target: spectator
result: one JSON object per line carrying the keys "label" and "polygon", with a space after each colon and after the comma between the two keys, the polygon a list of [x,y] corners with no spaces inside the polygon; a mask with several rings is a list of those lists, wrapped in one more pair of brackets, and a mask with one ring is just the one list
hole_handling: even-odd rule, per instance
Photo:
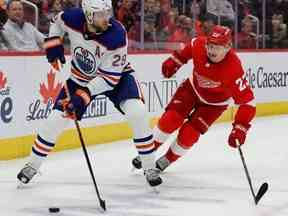
{"label": "spectator", "polygon": [[81,3],[81,1],[75,0],[63,0],[63,8],[66,9],[72,8],[75,7],[79,7],[79,3]]}
{"label": "spectator", "polygon": [[255,49],[256,47],[256,35],[253,31],[253,21],[248,14],[242,21],[241,31],[239,32],[237,36],[238,40],[237,47],[240,49]]}
{"label": "spectator", "polygon": [[201,2],[200,2],[196,0],[192,0],[190,4],[188,4],[186,8],[185,15],[189,17],[194,19],[198,19],[200,15],[201,11]]}
{"label": "spectator", "polygon": [[7,2],[4,0],[0,0],[0,8],[4,9],[5,11],[7,8]]}
{"label": "spectator", "polygon": [[158,20],[157,31],[157,41],[164,42],[166,42],[167,41],[169,36],[171,36],[176,29],[176,19],[178,16],[178,12],[176,8],[171,8],[171,11],[169,13],[169,19],[166,26],[162,26],[160,29],[159,17],[161,16],[158,16]]}
{"label": "spectator", "polygon": [[236,1],[231,1],[234,9],[235,8],[238,7],[237,12],[237,26],[238,32],[240,32],[242,25],[242,20],[247,16],[252,14],[251,11],[251,5],[249,1],[250,0],[238,0]]}
{"label": "spectator", "polygon": [[282,14],[274,14],[272,17],[272,27],[271,40],[272,48],[279,48],[286,47],[287,43],[287,40],[285,40],[287,36],[287,25],[284,23]]}
{"label": "spectator", "polygon": [[135,1],[133,0],[123,0],[122,3],[119,8],[116,14],[116,18],[123,24],[127,32],[129,32],[130,28],[134,25],[135,25],[136,17],[136,15],[133,10],[133,5],[134,7]]}
{"label": "spectator", "polygon": [[7,40],[12,50],[23,51],[36,51],[41,49],[44,39],[44,35],[40,32],[30,23],[24,21],[24,11],[22,2],[19,0],[12,0],[7,4],[8,20],[4,26],[3,35]]}
{"label": "spectator", "polygon": [[156,36],[156,20],[158,15],[156,14],[158,10],[157,10],[156,6],[157,8],[156,0],[145,0],[144,11],[144,41],[147,42],[145,47],[148,48],[157,48],[156,41],[157,43]]}
{"label": "spectator", "polygon": [[202,6],[200,1],[193,0],[190,5],[188,11],[186,11],[187,16],[191,18],[192,18],[193,24],[193,28],[191,32],[193,38],[194,37],[200,34],[198,34],[200,29],[199,28],[201,23],[200,20],[200,15],[202,11]]}
{"label": "spectator", "polygon": [[37,15],[35,12],[34,6],[33,8],[32,6],[25,4],[23,4],[24,8],[24,18],[26,22],[29,22],[38,28],[39,31],[45,34],[48,34],[50,21],[47,16],[48,14],[48,0],[28,0],[32,3],[38,8],[39,14],[38,26],[36,26],[35,19],[35,18]]}
{"label": "spectator", "polygon": [[53,20],[51,19],[57,15],[57,14],[63,10],[63,4],[62,0],[51,0],[48,5],[49,11],[47,17],[49,20]]}
{"label": "spectator", "polygon": [[141,49],[140,38],[141,31],[140,30],[141,26],[140,22],[140,18],[139,14],[141,6],[137,0],[123,0],[122,2],[117,4],[118,10],[116,10],[116,19],[117,19],[125,26],[126,30],[127,30],[129,43],[128,42],[129,49]]}
{"label": "spectator", "polygon": [[217,17],[215,15],[207,13],[208,14],[201,14],[199,17],[199,23],[198,20],[195,24],[196,37],[197,36],[205,36],[209,35],[213,28],[217,22]]}
{"label": "spectator", "polygon": [[[168,41],[168,49],[175,49],[180,48],[181,44],[184,44],[188,42],[192,38],[191,31],[193,25],[192,23],[192,19],[184,15],[180,15],[178,18],[177,23],[178,24],[176,29],[174,33],[169,37],[167,43]],[[169,44],[170,43],[172,44]]]}
{"label": "spectator", "polygon": [[206,0],[206,6],[207,12],[217,16],[221,20],[219,20],[221,25],[231,27],[229,28],[233,27],[234,23],[235,16],[233,8],[231,3],[227,0]]}
{"label": "spectator", "polygon": [[159,28],[164,28],[168,25],[169,25],[170,18],[169,17],[169,13],[171,9],[171,5],[170,0],[160,0],[160,11],[158,21],[159,25],[158,23]]}

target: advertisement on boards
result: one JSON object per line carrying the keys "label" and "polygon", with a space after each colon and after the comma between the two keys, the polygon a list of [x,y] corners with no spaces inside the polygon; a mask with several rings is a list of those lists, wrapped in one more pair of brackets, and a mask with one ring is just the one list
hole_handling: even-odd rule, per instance
{"label": "advertisement on boards", "polygon": [[[38,128],[45,123],[45,121],[51,112],[55,99],[65,80],[69,76],[70,64],[66,63],[60,74],[54,73],[51,69],[44,56],[2,56],[0,59],[1,70],[0,75],[0,117],[1,131],[0,137],[5,138],[35,134]],[[190,62],[182,67],[175,76],[170,79],[163,78],[161,71],[161,64],[170,54],[138,54],[127,57],[135,71],[135,75],[138,79],[144,95],[146,105],[151,117],[155,117],[160,115],[176,90],[183,80],[190,76],[194,65]],[[278,52],[268,53],[239,53],[240,58],[244,69],[246,78],[253,89],[255,94],[257,103],[266,103],[288,101],[287,87],[288,85],[288,73],[285,65],[287,61],[285,53]],[[81,127],[90,127],[126,121],[124,117],[105,96],[98,96],[91,103],[81,122]],[[67,62],[69,62],[69,56],[67,56]],[[72,128],[73,124],[69,127]]]}

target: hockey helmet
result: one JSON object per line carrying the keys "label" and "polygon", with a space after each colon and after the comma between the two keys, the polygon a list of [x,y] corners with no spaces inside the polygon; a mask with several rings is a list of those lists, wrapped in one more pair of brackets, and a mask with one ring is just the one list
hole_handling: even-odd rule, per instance
{"label": "hockey helmet", "polygon": [[112,15],[112,4],[111,0],[82,0],[82,8],[86,18],[88,24],[93,24],[94,22],[94,20],[101,18],[109,19]]}
{"label": "hockey helmet", "polygon": [[207,40],[208,43],[211,43],[217,45],[221,45],[225,46],[230,44],[232,40],[232,34],[230,29],[226,27],[218,25],[216,25],[212,30],[212,32],[208,35]]}

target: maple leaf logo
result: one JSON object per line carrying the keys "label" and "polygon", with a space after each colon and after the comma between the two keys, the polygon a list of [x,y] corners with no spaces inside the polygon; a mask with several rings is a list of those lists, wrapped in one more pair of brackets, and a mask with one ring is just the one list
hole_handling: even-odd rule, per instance
{"label": "maple leaf logo", "polygon": [[51,69],[47,75],[48,82],[46,87],[45,83],[40,83],[40,94],[41,94],[43,98],[43,102],[46,104],[47,104],[49,99],[51,98],[53,102],[54,103],[58,94],[60,91],[62,87],[62,83],[60,82],[57,83],[55,87],[55,74]]}
{"label": "maple leaf logo", "polygon": [[7,82],[7,78],[3,76],[5,75],[4,74],[1,70],[0,73],[0,89],[6,88],[5,87],[5,86]]}

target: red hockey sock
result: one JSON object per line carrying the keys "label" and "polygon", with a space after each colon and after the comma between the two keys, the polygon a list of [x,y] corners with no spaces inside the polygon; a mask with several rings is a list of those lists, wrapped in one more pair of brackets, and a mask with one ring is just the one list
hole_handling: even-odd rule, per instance
{"label": "red hockey sock", "polygon": [[160,142],[159,142],[155,140],[154,143],[154,150],[156,150],[164,143]]}
{"label": "red hockey sock", "polygon": [[198,141],[200,134],[197,130],[196,131],[190,123],[191,122],[187,122],[183,124],[183,125],[180,129],[178,134],[177,141],[171,145],[165,156],[170,162],[174,162],[175,161],[188,152],[192,145]]}
{"label": "red hockey sock", "polygon": [[165,155],[165,156],[169,161],[171,163],[175,161],[180,157],[181,157],[181,156],[174,153],[173,152],[170,147],[169,149]]}

